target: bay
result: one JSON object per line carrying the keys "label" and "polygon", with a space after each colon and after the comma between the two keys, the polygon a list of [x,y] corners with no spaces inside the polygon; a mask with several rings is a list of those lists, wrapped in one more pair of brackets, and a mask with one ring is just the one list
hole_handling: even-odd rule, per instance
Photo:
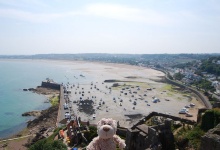
{"label": "bay", "polygon": [[[35,88],[41,84],[41,82],[47,78],[53,79],[56,83],[68,83],[66,82],[75,83],[81,83],[88,82],[90,77],[84,78],[80,78],[80,74],[83,73],[71,67],[72,66],[58,61],[47,61],[25,60],[0,60],[0,138],[5,138],[12,135],[16,133],[22,129],[26,126],[26,121],[33,118],[27,117],[22,117],[21,114],[28,111],[35,110],[40,110],[48,108],[51,105],[43,102],[47,99],[44,95],[40,95],[29,91],[23,91],[24,88]],[[79,77],[76,80],[76,76]]]}

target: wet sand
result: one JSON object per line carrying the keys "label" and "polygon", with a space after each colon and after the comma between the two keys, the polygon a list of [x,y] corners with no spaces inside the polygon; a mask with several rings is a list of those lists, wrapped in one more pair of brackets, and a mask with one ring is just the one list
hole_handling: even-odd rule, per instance
{"label": "wet sand", "polygon": [[[137,120],[153,111],[170,114],[175,116],[179,116],[183,118],[187,118],[183,114],[179,114],[180,109],[191,103],[196,105],[192,108],[188,108],[190,113],[194,116],[187,119],[196,120],[198,108],[203,108],[204,106],[193,93],[176,89],[177,87],[172,86],[162,82],[157,82],[165,75],[162,72],[148,68],[121,64],[96,63],[86,62],[75,62],[69,62],[68,65],[72,64],[73,69],[81,71],[83,75],[79,77],[86,78],[86,75],[92,76],[93,80],[83,84],[77,83],[69,83],[68,88],[71,92],[69,96],[71,102],[73,113],[78,116],[84,121],[89,120],[92,125],[102,118],[112,118],[118,121],[121,126],[126,127],[131,127]],[[160,102],[152,103],[153,97],[159,98]],[[90,102],[84,100],[89,100],[94,102],[93,106],[87,103]],[[118,80],[114,82],[103,82],[106,80]],[[115,82],[119,85],[116,87],[112,87]],[[93,118],[93,114],[95,114],[95,118]]]}

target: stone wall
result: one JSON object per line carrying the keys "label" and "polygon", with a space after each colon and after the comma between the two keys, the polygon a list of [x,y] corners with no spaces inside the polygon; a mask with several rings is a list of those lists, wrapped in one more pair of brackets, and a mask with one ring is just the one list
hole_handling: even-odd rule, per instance
{"label": "stone wall", "polygon": [[123,137],[126,137],[127,132],[127,128],[119,127],[117,127],[117,129],[116,134]]}
{"label": "stone wall", "polygon": [[151,117],[155,116],[159,116],[172,119],[172,120],[176,121],[180,121],[186,123],[186,124],[195,125],[196,123],[195,121],[186,119],[184,118],[179,117],[170,115],[171,114],[165,114],[157,112],[154,112],[154,111],[150,113],[146,116],[141,119],[136,123],[133,125],[132,129],[133,129],[137,126],[146,122],[147,119],[148,121]]}
{"label": "stone wall", "polygon": [[196,94],[199,98],[204,104],[206,107],[207,108],[211,109],[212,107],[212,106],[206,97],[196,90],[194,89],[181,84],[167,78],[166,77],[166,82],[170,84],[172,84],[179,87],[184,88],[185,88]]}
{"label": "stone wall", "polygon": [[151,127],[144,124],[140,125],[138,125],[132,128],[127,130],[126,141],[126,150],[142,150],[149,149],[160,150],[162,149],[167,150],[165,149],[170,150],[174,149],[174,137],[172,132],[171,129],[172,120],[171,119],[167,119],[164,124],[162,124],[155,126],[151,126]]}
{"label": "stone wall", "polygon": [[164,73],[166,78],[165,79],[167,83],[172,84],[179,87],[188,89],[189,90],[194,93],[199,97],[206,107],[206,108],[211,109],[212,107],[211,103],[209,102],[208,98],[207,98],[202,94],[198,91],[192,88],[179,83],[174,81],[175,80],[170,80],[167,76],[167,72],[161,69],[159,69],[153,68],[156,70],[160,71]]}
{"label": "stone wall", "polygon": [[201,141],[200,150],[220,150],[220,124],[219,124],[214,128],[209,130],[205,135],[201,137]]}

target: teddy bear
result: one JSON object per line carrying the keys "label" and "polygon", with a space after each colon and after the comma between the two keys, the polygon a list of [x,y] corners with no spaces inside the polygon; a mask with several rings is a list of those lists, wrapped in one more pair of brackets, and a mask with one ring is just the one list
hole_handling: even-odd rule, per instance
{"label": "teddy bear", "polygon": [[88,150],[116,150],[116,145],[118,145],[121,150],[123,150],[125,147],[126,146],[125,141],[118,136],[116,134],[117,126],[117,122],[111,118],[105,119],[107,118],[102,118],[97,124],[97,130],[98,136],[93,139],[86,148]]}

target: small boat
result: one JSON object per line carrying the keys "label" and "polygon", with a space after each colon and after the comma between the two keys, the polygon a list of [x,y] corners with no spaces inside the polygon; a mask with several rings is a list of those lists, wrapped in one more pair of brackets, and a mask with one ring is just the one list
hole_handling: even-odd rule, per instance
{"label": "small boat", "polygon": [[195,106],[195,104],[194,103],[190,103],[190,106]]}
{"label": "small boat", "polygon": [[97,117],[95,116],[97,115],[93,114],[93,119]]}
{"label": "small boat", "polygon": [[80,74],[81,77],[86,77],[84,75]]}

